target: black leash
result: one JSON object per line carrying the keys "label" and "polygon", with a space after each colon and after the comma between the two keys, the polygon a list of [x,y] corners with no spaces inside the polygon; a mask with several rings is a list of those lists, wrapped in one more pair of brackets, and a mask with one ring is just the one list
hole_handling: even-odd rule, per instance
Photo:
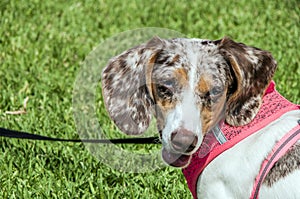
{"label": "black leash", "polygon": [[69,139],[55,138],[44,136],[29,133],[25,132],[18,131],[2,128],[0,128],[0,137],[4,137],[21,139],[36,140],[48,141],[69,142],[74,142],[79,143],[77,142],[92,143],[113,144],[159,144],[161,143],[158,137],[138,138],[134,138],[114,139]]}

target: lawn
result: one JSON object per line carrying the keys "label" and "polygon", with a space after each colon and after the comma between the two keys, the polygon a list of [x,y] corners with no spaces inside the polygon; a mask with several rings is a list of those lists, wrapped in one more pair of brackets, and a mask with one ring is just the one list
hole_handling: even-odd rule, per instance
{"label": "lawn", "polygon": [[[54,137],[79,139],[76,130],[76,121],[73,117],[73,89],[85,59],[99,44],[124,31],[147,27],[157,27],[175,30],[189,37],[219,39],[226,35],[234,39],[272,52],[278,63],[278,69],[274,78],[277,84],[277,90],[294,103],[300,103],[300,63],[299,59],[300,37],[300,3],[296,0],[253,1],[247,0],[226,1],[222,0],[192,1],[123,1],[113,0],[109,1],[99,0],[77,1],[1,0],[0,5],[0,127],[15,129]],[[108,165],[91,154],[86,145],[79,143],[60,143],[0,138],[0,198],[179,198],[192,198],[180,170],[168,167],[163,167],[152,172],[136,173],[123,172]],[[123,137],[112,124],[103,109],[101,98],[101,89],[98,83],[97,92],[97,118],[104,132],[113,137]],[[158,150],[158,146],[121,146],[126,150],[148,152]],[[23,108],[23,101],[28,97],[26,114],[7,114],[7,111],[15,111]],[[124,162],[115,159],[120,165]]]}

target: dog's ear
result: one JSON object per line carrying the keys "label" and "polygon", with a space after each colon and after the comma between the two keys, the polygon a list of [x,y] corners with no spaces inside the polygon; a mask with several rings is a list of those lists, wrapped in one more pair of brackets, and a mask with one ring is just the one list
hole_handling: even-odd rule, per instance
{"label": "dog's ear", "polygon": [[277,65],[275,60],[269,52],[253,47],[247,46],[244,44],[236,42],[226,37],[220,41],[219,46],[220,52],[227,62],[230,68],[232,79],[232,83],[229,87],[226,111],[226,122],[231,125],[238,126],[248,124],[256,115],[261,105],[263,95],[273,76]]}
{"label": "dog's ear", "polygon": [[143,133],[148,127],[151,120],[152,110],[151,106],[153,105],[151,86],[146,86],[151,84],[151,77],[153,65],[156,59],[156,57],[162,47],[164,41],[157,37],[155,37],[147,43],[128,50],[117,56],[111,59],[107,66],[104,69],[102,75],[102,91],[105,104],[111,118],[122,132],[133,135]]}

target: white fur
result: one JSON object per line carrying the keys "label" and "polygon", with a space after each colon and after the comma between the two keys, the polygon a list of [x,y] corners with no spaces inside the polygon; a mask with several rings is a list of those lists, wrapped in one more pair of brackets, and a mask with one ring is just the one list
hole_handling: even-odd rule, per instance
{"label": "white fur", "polygon": [[171,137],[172,132],[180,128],[184,128],[191,131],[191,132],[195,132],[198,137],[198,142],[195,148],[196,151],[202,142],[203,136],[201,133],[202,125],[201,127],[200,112],[196,105],[195,97],[191,89],[187,89],[183,94],[184,97],[182,103],[178,104],[175,109],[170,112],[167,117],[166,125],[162,133],[162,139],[165,145],[166,149],[170,150],[171,148],[169,145]]}
{"label": "white fur", "polygon": [[273,199],[298,199],[300,196],[300,191],[299,187],[300,179],[300,170],[295,170],[292,174],[287,176],[281,180],[274,184],[272,188],[269,188],[264,185],[262,187],[260,193],[260,198],[270,198],[269,196],[275,196],[271,198]]}
{"label": "white fur", "polygon": [[[300,118],[300,111],[292,111],[285,114],[258,132],[235,145],[234,147],[224,152],[220,155],[207,166],[199,178],[197,184],[197,196],[201,199],[229,199],[234,198],[241,199],[250,197],[255,177],[259,172],[261,164],[265,158],[272,149],[276,142],[285,134],[298,124],[297,122]],[[273,187],[262,186],[260,192],[260,199],[289,198],[299,198],[300,191],[299,187],[300,181],[300,171],[297,170],[287,177],[281,179],[272,186]]]}
{"label": "white fur", "polygon": [[[182,94],[182,102],[176,105],[175,109],[170,112],[167,116],[166,121],[166,125],[162,133],[162,138],[164,145],[167,150],[171,149],[170,145],[171,135],[174,131],[180,128],[184,128],[193,132],[197,135],[198,141],[195,147],[195,152],[201,144],[203,137],[201,131],[202,127],[200,115],[200,111],[196,103],[196,97],[194,92],[197,81],[197,64],[198,60],[197,55],[200,53],[195,52],[195,48],[187,46],[187,55],[189,59],[191,64],[190,69],[188,73],[188,77],[189,81],[187,86]],[[194,41],[199,41],[198,39]]]}

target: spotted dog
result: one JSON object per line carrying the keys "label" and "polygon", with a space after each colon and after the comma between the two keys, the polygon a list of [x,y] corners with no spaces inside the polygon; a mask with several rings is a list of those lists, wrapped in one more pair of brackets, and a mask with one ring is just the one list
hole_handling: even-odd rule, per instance
{"label": "spotted dog", "polygon": [[[269,52],[234,41],[226,37],[220,40],[184,39],[186,38],[164,39],[155,37],[148,42],[128,50],[111,59],[103,71],[102,84],[105,104],[111,118],[122,132],[132,135],[143,133],[148,127],[153,115],[157,121],[157,126],[162,142],[162,157],[167,164],[186,169],[203,144],[206,136],[216,128],[223,124],[234,127],[245,126],[252,122],[258,113],[263,103],[263,98],[275,72],[277,63]],[[250,136],[220,154],[208,164],[197,179],[195,197],[204,198],[249,198],[255,179],[261,168],[262,163],[281,137],[297,124],[300,117],[300,109],[288,111]],[[297,186],[300,182],[300,144],[295,143],[272,167],[264,178],[259,194],[261,198],[296,198],[300,196],[300,190]]]}

